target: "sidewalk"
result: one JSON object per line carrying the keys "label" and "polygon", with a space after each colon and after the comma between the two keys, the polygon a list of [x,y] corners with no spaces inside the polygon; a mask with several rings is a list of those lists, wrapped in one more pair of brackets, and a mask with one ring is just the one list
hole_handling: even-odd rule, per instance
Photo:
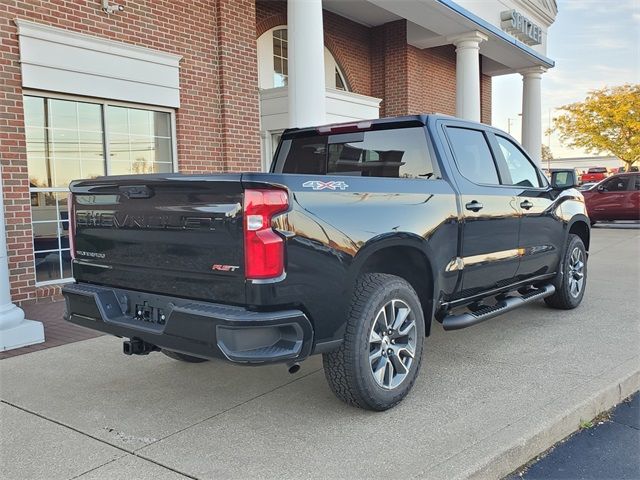
{"label": "sidewalk", "polygon": [[332,396],[321,370],[321,358],[313,357],[292,377],[283,366],[249,368],[214,362],[193,365],[176,362],[160,354],[131,358],[121,354],[121,339],[103,336],[0,361],[0,419],[2,427],[0,458],[5,478],[81,479],[110,478],[238,478],[417,478],[444,479],[504,477],[577,429],[581,421],[607,410],[640,388],[640,336],[638,287],[640,274],[637,264],[640,230],[594,229],[584,305],[573,311],[553,311],[540,302],[462,331],[445,332],[436,324],[426,344],[423,368],[412,393],[398,407],[383,413],[366,412],[346,406]]}

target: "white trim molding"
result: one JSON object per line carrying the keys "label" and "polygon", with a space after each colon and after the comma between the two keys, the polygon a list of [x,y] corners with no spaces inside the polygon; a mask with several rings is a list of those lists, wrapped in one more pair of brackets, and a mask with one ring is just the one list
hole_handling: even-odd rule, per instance
{"label": "white trim molding", "polygon": [[[335,123],[379,118],[379,107],[382,100],[378,98],[330,88],[325,88],[325,97],[326,119],[327,123]],[[290,127],[289,118],[288,87],[280,87],[276,88],[260,90],[261,130],[271,132],[283,130]]]}
{"label": "white trim molding", "polygon": [[179,66],[181,56],[129,44],[23,20],[15,19],[18,29],[23,87],[42,90],[175,108],[180,107]]}

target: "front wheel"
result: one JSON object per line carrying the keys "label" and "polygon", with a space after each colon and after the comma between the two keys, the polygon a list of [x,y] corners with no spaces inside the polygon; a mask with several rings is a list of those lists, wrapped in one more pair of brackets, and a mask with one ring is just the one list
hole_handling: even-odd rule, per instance
{"label": "front wheel", "polygon": [[422,309],[417,295],[409,283],[399,277],[386,274],[363,274],[357,281],[347,321],[344,342],[338,350],[323,354],[323,363],[326,379],[336,396],[347,403],[361,408],[380,411],[393,407],[403,399],[411,389],[420,369],[425,331],[425,324]]}
{"label": "front wheel", "polygon": [[545,298],[545,302],[551,307],[561,309],[572,309],[577,307],[581,302],[585,291],[587,279],[587,256],[584,244],[580,237],[574,234],[570,234],[562,262],[562,269],[554,283],[556,290],[554,294]]}

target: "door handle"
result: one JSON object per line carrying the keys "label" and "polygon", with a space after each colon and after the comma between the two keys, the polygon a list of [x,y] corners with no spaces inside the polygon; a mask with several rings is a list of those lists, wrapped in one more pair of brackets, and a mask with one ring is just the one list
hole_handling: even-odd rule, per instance
{"label": "door handle", "polygon": [[134,186],[120,186],[119,191],[129,199],[144,199],[151,198],[154,192],[151,188],[145,185],[136,185]]}
{"label": "door handle", "polygon": [[466,209],[471,211],[476,212],[482,209],[483,208],[483,204],[475,200],[473,200],[465,205]]}
{"label": "door handle", "polygon": [[525,200],[520,203],[520,207],[526,210],[527,210],[531,209],[534,205],[533,203],[528,200]]}

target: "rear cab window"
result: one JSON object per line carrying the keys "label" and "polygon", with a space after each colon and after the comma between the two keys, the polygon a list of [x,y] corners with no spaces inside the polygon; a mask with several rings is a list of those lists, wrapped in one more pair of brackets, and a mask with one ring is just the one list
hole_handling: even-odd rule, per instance
{"label": "rear cab window", "polygon": [[281,173],[331,175],[416,179],[428,179],[437,177],[425,132],[423,127],[400,128],[360,131],[324,135],[320,133],[283,139],[277,154],[274,172]]}

